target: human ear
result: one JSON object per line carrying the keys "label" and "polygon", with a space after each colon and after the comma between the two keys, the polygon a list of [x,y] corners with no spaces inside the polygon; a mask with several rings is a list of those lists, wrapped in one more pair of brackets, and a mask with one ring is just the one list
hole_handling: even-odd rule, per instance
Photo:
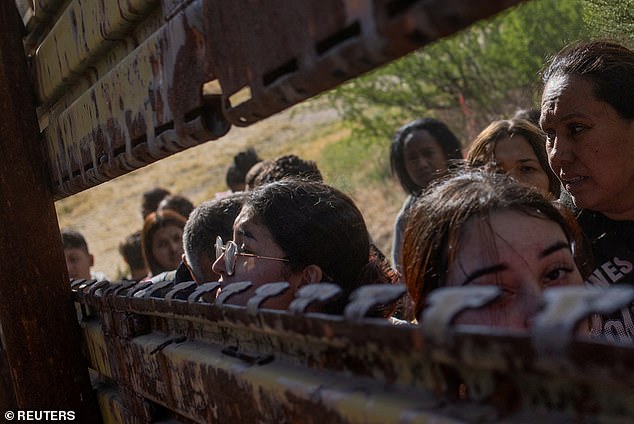
{"label": "human ear", "polygon": [[93,267],[94,265],[94,255],[92,254],[87,255],[89,256],[89,263],[90,267]]}
{"label": "human ear", "polygon": [[194,280],[198,285],[201,285],[202,283],[198,281],[198,280],[190,265],[191,264],[188,264],[185,254],[183,254],[181,258],[181,259],[183,263],[186,267]]}
{"label": "human ear", "polygon": [[319,266],[314,264],[312,264],[305,267],[302,271],[302,276],[301,280],[300,287],[307,284],[311,284],[318,283],[322,281],[323,272]]}

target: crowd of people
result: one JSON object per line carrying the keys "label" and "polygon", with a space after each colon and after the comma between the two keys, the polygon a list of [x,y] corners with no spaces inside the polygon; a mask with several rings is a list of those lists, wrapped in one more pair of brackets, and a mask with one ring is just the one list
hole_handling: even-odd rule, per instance
{"label": "crowd of people", "polygon": [[[195,207],[189,200],[159,187],[144,193],[142,201],[143,226],[120,243],[119,250],[129,267],[128,280],[219,282],[222,289],[235,282],[251,281],[250,289],[231,298],[231,303],[243,304],[261,284],[287,281],[284,292],[264,303],[264,308],[286,309],[302,286],[327,282],[340,286],[341,298],[322,307],[323,312],[340,314],[351,292],[363,284],[404,284],[408,292],[396,307],[382,309],[384,317],[415,324],[421,320],[430,292],[442,287],[497,286],[501,295],[485,307],[460,313],[455,322],[526,330],[540,307],[541,292],[555,286],[634,284],[634,50],[606,41],[575,43],[558,52],[544,69],[541,111],[524,110],[514,116],[489,123],[474,140],[460,141],[444,122],[426,116],[398,128],[389,149],[391,168],[407,196],[395,220],[390,260],[373,243],[362,214],[350,197],[326,183],[315,162],[290,155],[263,161],[252,148],[237,155],[227,172],[228,191]],[[634,338],[634,310],[631,305],[611,316],[595,316],[584,332],[611,340],[630,341]],[[82,235],[65,229],[62,234],[70,278],[106,278],[89,272],[94,260]]]}

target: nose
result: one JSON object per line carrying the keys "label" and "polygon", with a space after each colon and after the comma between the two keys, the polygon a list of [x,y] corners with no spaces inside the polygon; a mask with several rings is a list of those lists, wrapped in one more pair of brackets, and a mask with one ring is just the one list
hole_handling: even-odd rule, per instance
{"label": "nose", "polygon": [[179,256],[183,253],[182,250],[182,241],[178,240],[179,241],[172,241],[170,244],[170,248],[173,254],[175,255],[179,255]]}
{"label": "nose", "polygon": [[224,257],[224,252],[222,255],[218,257],[212,265],[212,271],[219,275],[223,275],[226,274],[225,264]]}
{"label": "nose", "polygon": [[553,170],[559,170],[565,165],[573,161],[574,159],[574,153],[570,142],[563,137],[555,137],[551,145],[547,145],[547,149],[549,161],[550,165]]}
{"label": "nose", "polygon": [[543,292],[540,284],[536,282],[532,282],[526,284],[524,289],[521,294],[523,298],[522,306],[521,308],[523,316],[523,325],[525,329],[531,328],[533,320],[541,305],[541,300]]}
{"label": "nose", "polygon": [[416,164],[417,168],[423,170],[431,167],[430,162],[426,157],[421,155],[421,156],[418,157]]}

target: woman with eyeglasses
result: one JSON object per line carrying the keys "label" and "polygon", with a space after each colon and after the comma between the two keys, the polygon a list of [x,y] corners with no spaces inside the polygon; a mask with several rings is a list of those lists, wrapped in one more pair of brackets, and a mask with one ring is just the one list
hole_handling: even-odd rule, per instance
{"label": "woman with eyeglasses", "polygon": [[256,288],[266,283],[285,281],[290,282],[290,288],[282,295],[265,302],[262,306],[266,308],[285,309],[295,296],[298,289],[305,285],[323,282],[331,282],[341,286],[344,294],[338,303],[331,304],[324,312],[339,313],[351,292],[366,281],[364,275],[376,275],[377,265],[370,261],[370,244],[368,232],[362,214],[349,197],[338,190],[322,183],[291,179],[287,179],[257,187],[248,193],[245,203],[234,224],[233,241],[217,241],[217,259],[213,265],[213,270],[220,275],[221,288],[235,282],[250,281],[253,285],[248,292],[233,298],[233,303],[245,304]]}

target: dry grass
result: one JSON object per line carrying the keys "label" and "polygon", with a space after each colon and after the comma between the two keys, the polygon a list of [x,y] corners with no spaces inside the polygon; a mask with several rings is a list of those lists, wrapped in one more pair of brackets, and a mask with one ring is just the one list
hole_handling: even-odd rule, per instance
{"label": "dry grass", "polygon": [[[215,192],[226,191],[225,172],[236,152],[253,145],[262,158],[273,158],[280,155],[293,153],[320,163],[321,153],[328,144],[335,143],[348,135],[347,131],[341,128],[336,115],[331,109],[317,110],[311,108],[297,108],[278,114],[248,128],[234,128],[223,138],[192,148],[56,203],[60,227],[71,227],[83,233],[95,258],[95,270],[103,271],[112,278],[117,277],[126,267],[117,250],[119,242],[142,225],[140,210],[141,195],[146,190],[156,186],[161,186],[190,198],[195,205],[214,197]],[[345,190],[357,203],[366,218],[371,235],[380,248],[389,253],[394,218],[405,196],[396,182],[390,181],[372,186],[350,183],[356,170],[350,169],[347,175],[324,175],[327,181]]]}

